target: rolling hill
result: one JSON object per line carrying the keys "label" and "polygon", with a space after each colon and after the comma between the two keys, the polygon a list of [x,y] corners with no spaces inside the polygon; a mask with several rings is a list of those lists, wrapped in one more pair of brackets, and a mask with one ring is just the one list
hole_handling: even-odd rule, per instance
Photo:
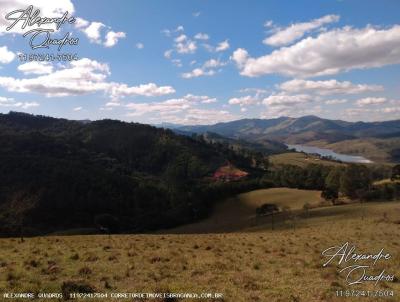
{"label": "rolling hill", "polygon": [[[282,143],[295,144],[301,144],[331,148],[335,151],[364,156],[373,160],[399,162],[400,158],[399,154],[400,146],[399,136],[400,132],[400,120],[377,122],[349,122],[338,120],[331,120],[320,118],[316,116],[305,116],[298,118],[283,117],[272,119],[245,119],[212,125],[196,126],[183,126],[175,129],[195,133],[200,133],[213,132],[229,138],[241,139],[262,144],[265,141],[269,141],[274,140]],[[364,143],[365,147],[355,149],[350,147],[355,143],[359,144],[360,142]],[[376,152],[370,152],[374,149],[380,149],[379,154]]]}

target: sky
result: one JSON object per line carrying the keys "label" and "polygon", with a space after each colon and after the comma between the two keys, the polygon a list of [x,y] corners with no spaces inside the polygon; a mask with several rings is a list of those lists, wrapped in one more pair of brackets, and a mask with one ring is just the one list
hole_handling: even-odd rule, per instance
{"label": "sky", "polygon": [[[141,1],[113,0],[82,1],[78,0],[0,0],[0,112],[18,111],[77,120],[86,119],[94,120],[107,118],[152,124],[169,123],[190,125],[211,124],[246,118],[274,118],[282,116],[297,117],[307,115],[315,115],[325,118],[352,121],[376,121],[400,119],[400,1],[394,0],[367,1],[347,0],[249,1],[145,0]],[[46,43],[47,33],[51,43]],[[59,48],[60,41],[66,42]]]}

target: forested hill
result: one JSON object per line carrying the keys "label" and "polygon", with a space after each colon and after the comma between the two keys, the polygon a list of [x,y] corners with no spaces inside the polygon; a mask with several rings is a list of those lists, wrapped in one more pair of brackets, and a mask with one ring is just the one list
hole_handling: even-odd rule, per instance
{"label": "forested hill", "polygon": [[96,219],[108,220],[111,227],[125,231],[139,231],[171,226],[194,220],[208,211],[210,198],[222,193],[211,178],[216,169],[228,162],[246,171],[254,171],[254,160],[250,153],[245,156],[221,145],[207,143],[203,140],[177,135],[171,131],[137,123],[128,123],[112,120],[90,121],[75,121],[11,112],[7,114],[0,114],[0,231],[2,235],[20,232],[35,234],[73,228],[85,228],[98,226]]}

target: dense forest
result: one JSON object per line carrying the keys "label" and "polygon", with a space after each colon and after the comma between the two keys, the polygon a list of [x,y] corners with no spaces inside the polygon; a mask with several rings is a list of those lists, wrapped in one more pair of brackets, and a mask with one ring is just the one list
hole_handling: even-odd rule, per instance
{"label": "dense forest", "polygon": [[[75,228],[89,228],[107,225],[108,231],[118,231],[135,232],[170,227],[195,220],[207,214],[211,207],[211,201],[224,196],[259,186],[258,177],[266,167],[267,163],[260,152],[234,150],[227,145],[207,142],[200,138],[177,135],[170,130],[160,129],[147,125],[110,120],[94,121],[75,121],[11,112],[0,116],[0,231],[3,235],[19,233],[35,234]],[[217,182],[211,178],[215,170],[227,163],[250,172],[249,177],[239,182]]]}

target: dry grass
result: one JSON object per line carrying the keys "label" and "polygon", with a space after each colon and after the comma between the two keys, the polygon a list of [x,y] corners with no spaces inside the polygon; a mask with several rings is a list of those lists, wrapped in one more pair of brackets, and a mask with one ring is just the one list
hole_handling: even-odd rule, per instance
{"label": "dry grass", "polygon": [[[277,230],[271,231],[268,223],[233,233],[183,235],[179,234],[91,236],[51,237],[31,238],[22,243],[15,239],[0,239],[0,291],[60,292],[83,288],[102,292],[135,291],[152,292],[162,290],[178,292],[222,292],[225,297],[223,301],[308,301],[359,301],[361,298],[334,298],[335,289],[348,287],[334,265],[322,269],[323,259],[320,254],[326,248],[349,241],[365,252],[378,252],[382,247],[394,256],[388,263],[379,262],[377,266],[399,275],[400,259],[399,237],[400,202],[361,204],[312,209],[306,217],[300,217],[295,230],[290,226],[290,222],[281,221]],[[397,282],[382,282],[376,287],[369,283],[354,288],[371,289],[393,289],[398,296],[385,301],[399,301],[400,284],[397,278]]]}

